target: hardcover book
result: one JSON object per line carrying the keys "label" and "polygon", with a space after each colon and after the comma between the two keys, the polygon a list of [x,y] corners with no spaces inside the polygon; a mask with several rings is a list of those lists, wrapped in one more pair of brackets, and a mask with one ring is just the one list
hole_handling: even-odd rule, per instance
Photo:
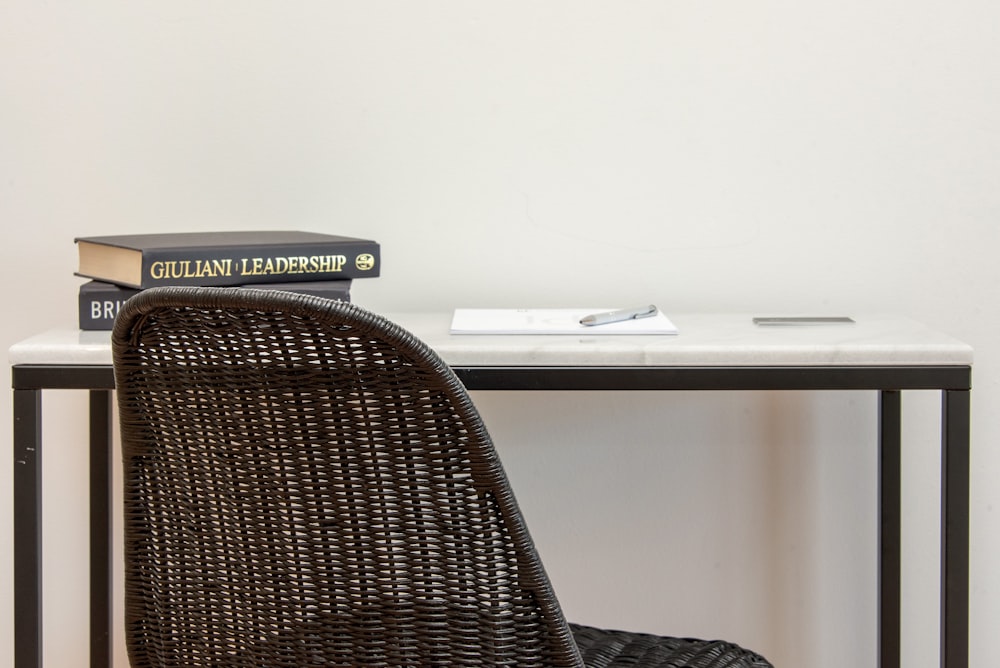
{"label": "hardcover book", "polygon": [[[111,330],[118,312],[126,300],[141,290],[99,281],[88,281],[79,287],[79,326],[81,330]],[[280,290],[350,302],[351,278],[326,281],[306,281],[283,283],[264,283],[247,286],[258,289]]]}
{"label": "hardcover book", "polygon": [[366,239],[300,231],[231,231],[99,236],[75,238],[79,256],[79,276],[139,289],[169,285],[222,286],[378,277],[380,270],[380,248],[377,242]]}

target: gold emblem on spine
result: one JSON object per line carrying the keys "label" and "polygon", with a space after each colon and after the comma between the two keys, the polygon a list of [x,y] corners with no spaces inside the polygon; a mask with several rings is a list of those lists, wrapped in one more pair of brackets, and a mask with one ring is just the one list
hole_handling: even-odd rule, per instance
{"label": "gold emblem on spine", "polygon": [[355,262],[357,269],[364,271],[371,270],[375,264],[375,257],[371,254],[361,254],[356,257]]}

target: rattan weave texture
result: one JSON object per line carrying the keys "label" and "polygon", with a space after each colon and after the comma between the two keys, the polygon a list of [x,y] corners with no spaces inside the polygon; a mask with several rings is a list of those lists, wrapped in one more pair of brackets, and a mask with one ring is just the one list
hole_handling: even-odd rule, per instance
{"label": "rattan weave texture", "polygon": [[767,666],[756,654],[728,644],[572,627],[565,621],[485,427],[462,384],[433,351],[403,329],[355,305],[299,295],[235,288],[163,288],[144,291],[124,305],[112,336],[124,462],[126,642],[133,667],[482,666],[665,666],[705,668]]}

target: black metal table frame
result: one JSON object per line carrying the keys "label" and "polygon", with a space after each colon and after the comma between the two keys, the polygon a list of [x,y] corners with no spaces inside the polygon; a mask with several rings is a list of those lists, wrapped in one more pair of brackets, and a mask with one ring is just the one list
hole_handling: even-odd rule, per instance
{"label": "black metal table frame", "polygon": [[[579,367],[511,366],[494,367],[454,366],[454,370],[470,390],[876,390],[879,397],[878,665],[882,668],[900,667],[901,524],[901,393],[905,390],[940,390],[942,395],[941,524],[941,667],[968,668],[970,369],[968,365],[886,366]],[[106,668],[112,664],[112,558],[111,476],[113,371],[110,365],[16,365],[12,367],[14,417],[14,580],[15,668],[42,668],[42,474],[42,389],[77,389],[90,391],[90,579],[91,667]]]}

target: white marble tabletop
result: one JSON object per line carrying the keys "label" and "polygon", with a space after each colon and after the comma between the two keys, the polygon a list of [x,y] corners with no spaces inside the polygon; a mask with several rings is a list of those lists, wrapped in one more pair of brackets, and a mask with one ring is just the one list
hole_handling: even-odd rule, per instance
{"label": "white marble tabletop", "polygon": [[[856,317],[853,324],[770,327],[755,326],[749,314],[669,314],[679,330],[678,335],[450,335],[450,312],[385,314],[434,348],[449,365],[461,366],[888,366],[972,365],[973,352],[971,346],[910,319],[879,315]],[[110,333],[66,328],[47,331],[13,345],[9,350],[10,365],[111,365]]]}

